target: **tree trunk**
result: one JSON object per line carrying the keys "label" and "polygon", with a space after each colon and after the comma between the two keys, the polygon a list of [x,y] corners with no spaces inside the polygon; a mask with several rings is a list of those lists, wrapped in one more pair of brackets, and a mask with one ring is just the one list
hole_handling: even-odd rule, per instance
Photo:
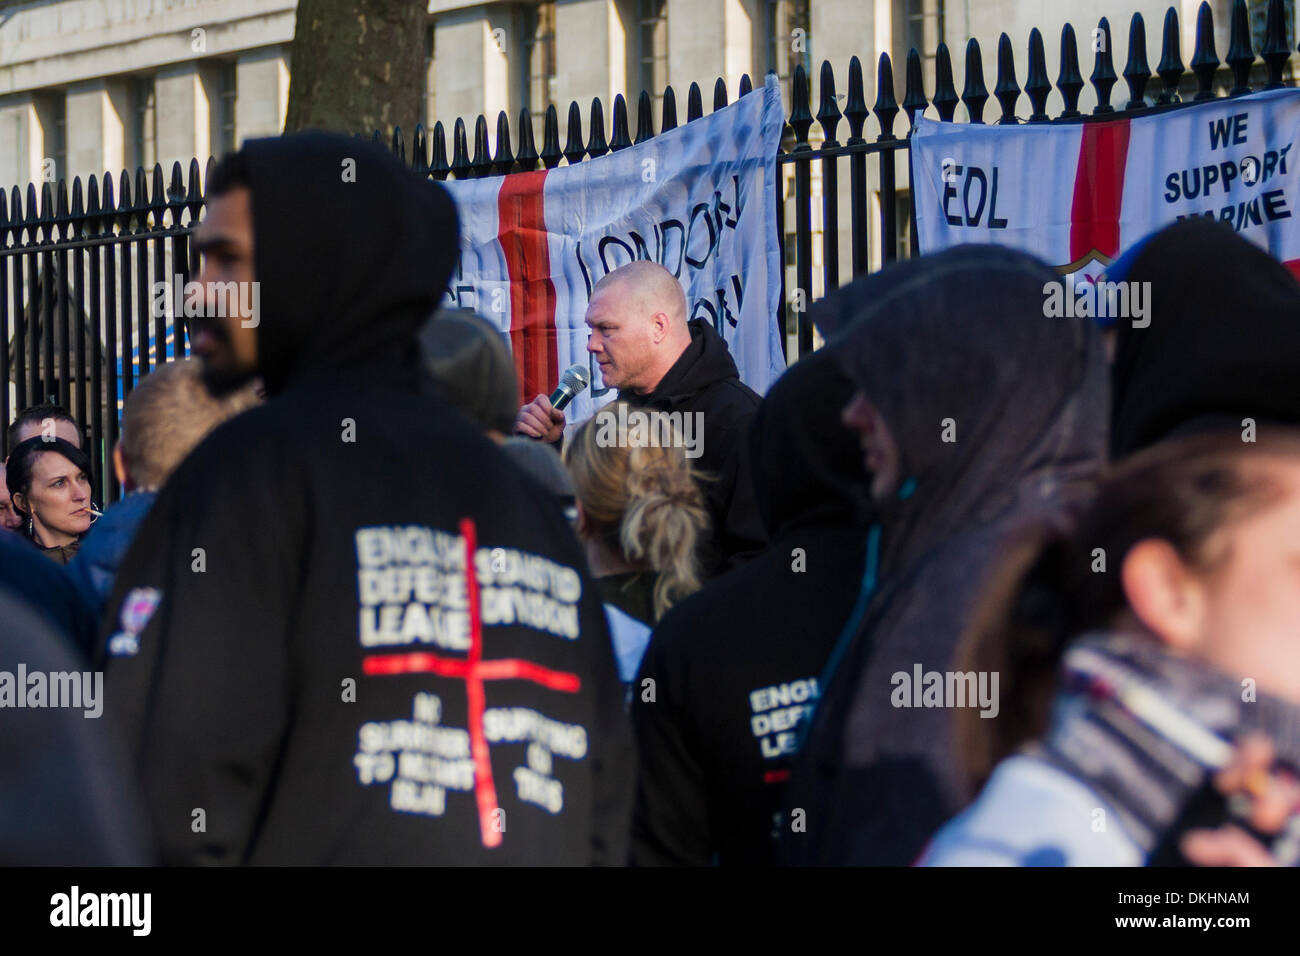
{"label": "tree trunk", "polygon": [[285,132],[314,128],[369,135],[377,129],[389,138],[395,125],[401,125],[409,134],[421,117],[425,88],[425,36],[428,26],[425,3],[414,0],[299,0],[291,56],[291,76]]}

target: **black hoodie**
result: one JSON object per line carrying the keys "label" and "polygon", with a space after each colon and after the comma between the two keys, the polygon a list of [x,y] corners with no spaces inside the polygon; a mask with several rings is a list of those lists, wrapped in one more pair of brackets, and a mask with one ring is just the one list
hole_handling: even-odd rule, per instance
{"label": "black hoodie", "polygon": [[1271,423],[1300,424],[1300,282],[1280,262],[1221,222],[1195,217],[1167,227],[1142,242],[1107,270],[1107,280],[1149,284],[1147,326],[1120,320],[1113,368],[1112,457],[1121,458],[1164,438],[1207,429],[1243,430],[1243,419],[1252,418],[1258,427]]}
{"label": "black hoodie", "polygon": [[[455,261],[458,230],[454,206],[443,187],[418,179],[377,146],[335,135],[310,133],[247,142],[261,311],[258,361],[272,400],[218,428],[175,472],[142,525],[121,570],[105,616],[109,708],[124,723],[164,862],[280,864],[577,864],[623,860],[632,758],[603,610],[578,545],[557,508],[487,439],[435,395],[420,375],[416,332],[438,304]],[[355,161],[355,182],[340,179],[348,160]]]}
{"label": "black hoodie", "polygon": [[[113,725],[98,709],[103,703],[101,679],[98,693],[79,647],[72,649],[72,636],[48,607],[35,606],[0,583],[0,753],[0,866],[119,866],[149,864],[148,841],[138,794],[125,777]],[[70,693],[73,706],[30,706],[33,696],[41,687],[52,705],[56,682]],[[33,559],[55,570],[61,570],[33,552]],[[32,680],[38,672],[46,677],[44,685]],[[17,695],[23,695],[24,706],[17,706]],[[67,600],[78,600],[74,591]]]}
{"label": "black hoodie", "polygon": [[752,555],[763,546],[764,534],[754,501],[748,450],[745,446],[746,431],[761,398],[740,380],[738,370],[723,339],[708,322],[697,318],[689,323],[692,341],[651,393],[641,394],[629,390],[620,395],[632,404],[670,412],[703,413],[704,438],[702,452],[691,464],[711,477],[702,485],[712,521],[712,551],[704,556],[709,571],[727,566],[733,558]]}
{"label": "black hoodie", "polygon": [[1104,455],[1106,424],[1105,359],[1092,319],[1044,317],[1044,286],[1060,278],[1041,262],[1019,252],[991,246],[965,246],[896,265],[847,285],[815,305],[811,316],[833,339],[827,346],[887,423],[899,450],[902,479],[897,498],[880,505],[878,521],[868,534],[863,587],[870,600],[847,626],[828,663],[822,695],[786,791],[787,806],[803,810],[804,829],[783,831],[782,858],[788,862],[905,865],[914,860],[931,834],[958,809],[961,792],[951,738],[952,707],[916,706],[921,693],[905,694],[916,673],[946,673],[981,586],[1016,523],[1058,508],[1094,475]]}
{"label": "black hoodie", "polygon": [[[633,825],[633,862],[640,864],[770,864],[782,789],[802,715],[816,698],[818,677],[859,591],[866,529],[864,521],[866,477],[856,436],[839,423],[840,413],[852,393],[851,383],[824,352],[801,359],[780,377],[761,404],[751,429],[757,501],[773,543],[760,555],[719,578],[669,612],[655,630],[633,692],[633,714],[641,762]],[[653,700],[647,693],[646,678],[654,681]]]}

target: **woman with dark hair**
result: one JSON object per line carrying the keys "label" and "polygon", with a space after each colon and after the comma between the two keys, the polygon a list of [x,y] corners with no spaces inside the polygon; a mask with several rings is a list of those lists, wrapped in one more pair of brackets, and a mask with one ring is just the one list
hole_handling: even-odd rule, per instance
{"label": "woman with dark hair", "polygon": [[[1000,711],[989,720],[974,711],[959,711],[956,740],[970,790],[983,787],[976,801],[935,835],[920,862],[924,865],[1150,865],[1168,862],[1275,862],[1263,844],[1228,816],[1264,834],[1294,825],[1300,755],[1300,645],[1295,638],[1300,610],[1300,431],[1281,430],[1244,443],[1236,431],[1163,442],[1114,466],[1101,482],[1095,501],[1072,520],[1030,530],[1005,550],[958,651],[957,671],[1000,674],[1002,693]],[[1221,796],[1242,791],[1250,797],[1225,803]]]}
{"label": "woman with dark hair", "polygon": [[80,449],[63,439],[38,436],[22,442],[13,449],[7,464],[6,479],[13,506],[23,519],[22,533],[55,562],[66,565],[76,553],[82,539],[96,517],[91,499],[90,460]]}

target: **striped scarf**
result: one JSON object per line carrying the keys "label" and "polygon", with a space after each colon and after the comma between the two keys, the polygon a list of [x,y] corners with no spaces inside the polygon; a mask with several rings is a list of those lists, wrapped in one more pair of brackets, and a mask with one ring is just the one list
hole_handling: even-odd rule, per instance
{"label": "striped scarf", "polygon": [[1062,679],[1047,734],[1027,752],[1056,766],[1095,790],[1119,816],[1123,827],[1149,855],[1213,772],[1213,765],[1230,754],[1232,741],[1250,731],[1261,731],[1273,741],[1279,763],[1300,770],[1300,707],[1262,693],[1247,693],[1245,683],[1215,670],[1203,662],[1175,656],[1153,639],[1129,635],[1096,633],[1075,640],[1064,656]]}

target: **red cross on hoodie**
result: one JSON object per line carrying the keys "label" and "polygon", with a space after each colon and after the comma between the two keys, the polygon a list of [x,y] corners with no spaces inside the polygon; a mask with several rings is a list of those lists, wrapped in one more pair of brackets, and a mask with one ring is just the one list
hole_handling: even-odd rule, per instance
{"label": "red cross on hoodie", "polygon": [[[442,298],[459,247],[455,208],[443,187],[417,177],[378,147],[331,133],[306,133],[246,143],[260,296],[259,365],[270,400],[219,428],[178,468],[146,518],[121,569],[103,621],[107,708],[124,726],[162,862],[170,864],[578,864],[623,862],[632,772],[618,680],[600,601],[570,528],[548,495],[427,387],[419,369],[416,333]],[[354,177],[339,175],[347,159],[355,160]]]}

